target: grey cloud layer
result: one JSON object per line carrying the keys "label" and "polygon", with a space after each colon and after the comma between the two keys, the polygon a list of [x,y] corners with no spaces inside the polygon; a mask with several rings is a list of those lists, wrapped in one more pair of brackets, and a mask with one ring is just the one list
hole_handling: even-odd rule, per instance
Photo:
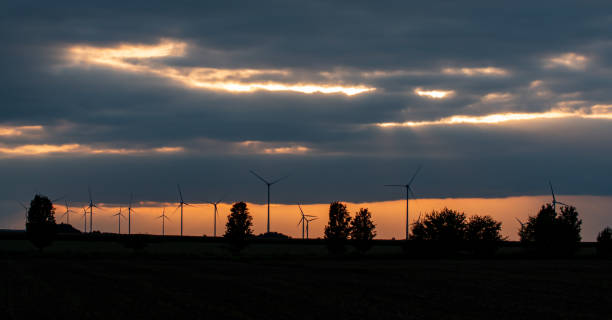
{"label": "grey cloud layer", "polygon": [[[270,2],[225,2],[215,6],[198,3],[110,2],[92,7],[79,1],[44,3],[19,1],[0,5],[0,69],[1,125],[44,125],[46,136],[1,138],[3,145],[76,143],[111,148],[182,146],[190,151],[176,155],[100,156],[57,155],[31,159],[1,159],[6,197],[17,198],[34,190],[62,190],[79,196],[83,184],[93,184],[107,201],[120,201],[123,194],[136,189],[148,200],[173,200],[173,185],[179,181],[199,196],[221,192],[199,180],[210,180],[223,189],[231,189],[235,197],[253,201],[262,200],[248,191],[258,185],[246,174],[249,168],[259,168],[274,175],[295,171],[295,178],[279,191],[277,201],[379,200],[399,197],[378,185],[405,179],[419,162],[425,165],[418,196],[496,196],[543,193],[546,180],[557,180],[564,193],[609,194],[612,125],[606,120],[552,120],[497,126],[463,126],[384,130],[371,126],[375,123],[432,120],[458,114],[475,115],[503,112],[545,112],[562,102],[580,101],[581,105],[612,104],[611,78],[612,18],[607,1],[578,4],[570,2],[528,2],[494,6],[487,1],[465,3],[441,2],[426,6],[397,2]],[[162,37],[187,42],[189,56],[157,61],[173,67],[264,68],[290,70],[292,81],[324,81],[329,78],[347,84],[365,84],[378,88],[375,92],[353,96],[272,92],[240,94],[190,89],[170,80],[145,74],[132,74],[97,66],[89,68],[64,68],[64,47],[76,44],[110,47],[123,43],[157,44]],[[242,155],[234,149],[243,141],[261,141],[272,147],[305,146],[314,152],[306,155],[260,155],[246,148]],[[570,52],[589,58],[584,69],[544,66],[548,58]],[[496,67],[509,71],[507,75],[472,76],[443,74],[443,68]],[[436,100],[415,96],[415,88],[455,90],[450,99]],[[508,98],[483,102],[491,92]],[[377,71],[389,75],[369,78],[365,73]],[[536,88],[530,85],[537,80],[542,84]]]}

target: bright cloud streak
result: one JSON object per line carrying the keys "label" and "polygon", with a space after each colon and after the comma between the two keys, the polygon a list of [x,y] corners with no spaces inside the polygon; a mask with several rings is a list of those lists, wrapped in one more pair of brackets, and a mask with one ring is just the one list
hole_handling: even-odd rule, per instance
{"label": "bright cloud streak", "polygon": [[35,125],[37,126],[13,126],[15,127],[7,126],[0,126],[0,136],[20,136],[27,133],[34,132],[39,132],[43,130],[43,127],[39,125]]}
{"label": "bright cloud streak", "polygon": [[586,111],[582,109],[571,111],[552,110],[547,112],[537,113],[506,113],[492,114],[480,116],[475,116],[457,115],[432,121],[418,121],[396,122],[378,123],[377,126],[385,128],[394,127],[416,127],[442,125],[477,124],[497,124],[512,121],[528,120],[549,119],[574,118],[595,119],[612,119],[612,105],[595,105]]}
{"label": "bright cloud streak", "polygon": [[239,148],[239,152],[243,152],[245,149],[249,152],[272,155],[275,154],[303,154],[308,153],[314,151],[310,148],[305,146],[294,144],[286,145],[282,146],[274,145],[274,143],[259,141],[244,141],[237,144]]}
{"label": "bright cloud streak", "polygon": [[454,90],[424,90],[420,88],[416,88],[414,91],[416,95],[427,97],[425,98],[438,99],[443,99],[448,97],[454,94]]}
{"label": "bright cloud streak", "polygon": [[588,62],[588,58],[585,56],[571,52],[553,57],[547,59],[546,67],[549,68],[559,67],[563,67],[576,70],[585,68]]}
{"label": "bright cloud streak", "polygon": [[509,74],[509,71],[501,68],[493,67],[482,67],[480,68],[445,68],[441,71],[445,74],[454,75],[462,75],[470,77],[481,76],[505,76]]}
{"label": "bright cloud streak", "polygon": [[115,148],[97,148],[90,146],[75,143],[73,144],[63,144],[59,145],[45,144],[32,144],[13,146],[0,146],[0,156],[35,156],[57,154],[95,155],[104,154],[122,155],[137,154],[164,153],[172,153],[185,151],[182,147],[165,147],[150,149],[137,149]]}
{"label": "bright cloud streak", "polygon": [[73,66],[80,66],[99,65],[125,71],[144,73],[148,73],[174,80],[192,88],[200,88],[212,90],[219,90],[237,93],[246,93],[260,90],[269,91],[289,91],[310,94],[316,93],[329,94],[340,93],[350,96],[375,90],[377,88],[360,85],[348,86],[326,83],[293,83],[269,80],[265,81],[253,79],[253,77],[262,76],[288,77],[292,73],[286,70],[270,69],[226,69],[191,67],[171,67],[159,63],[153,64],[149,60],[157,58],[174,57],[183,57],[186,53],[187,43],[168,40],[162,40],[158,45],[141,45],[123,44],[117,47],[107,48],[79,45],[73,46],[67,49],[68,59],[73,62]]}

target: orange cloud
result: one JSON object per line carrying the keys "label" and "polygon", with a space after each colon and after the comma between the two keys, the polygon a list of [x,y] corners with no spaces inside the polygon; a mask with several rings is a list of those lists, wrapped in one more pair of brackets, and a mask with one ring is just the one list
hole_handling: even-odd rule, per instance
{"label": "orange cloud", "polygon": [[105,154],[125,155],[134,154],[165,153],[180,152],[185,150],[181,147],[165,147],[149,149],[110,148],[100,148],[75,143],[71,144],[63,144],[59,145],[47,144],[30,144],[14,146],[0,146],[0,156],[34,156],[58,154],[92,155]]}

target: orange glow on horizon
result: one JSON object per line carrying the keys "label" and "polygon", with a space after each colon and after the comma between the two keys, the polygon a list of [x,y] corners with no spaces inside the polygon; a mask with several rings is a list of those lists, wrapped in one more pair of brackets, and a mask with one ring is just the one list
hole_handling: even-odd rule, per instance
{"label": "orange glow on horizon", "polygon": [[[535,215],[543,204],[550,201],[550,195],[500,198],[443,198],[410,200],[410,219],[412,224],[421,215],[446,207],[466,213],[468,217],[472,215],[490,215],[502,222],[502,233],[511,240],[518,240],[517,232],[519,225],[516,219],[525,220],[528,215]],[[368,208],[372,213],[377,233],[376,239],[403,239],[405,232],[405,200],[360,203],[344,202],[352,217],[359,208]],[[180,210],[175,210],[177,203],[160,203],[148,201],[139,203],[135,208],[137,212],[132,214],[132,229],[134,233],[161,234],[161,220],[157,218],[165,207],[170,220],[166,222],[166,234],[179,235]],[[593,241],[599,231],[612,222],[605,208],[612,206],[612,197],[560,195],[564,202],[576,205],[583,220],[583,241]],[[196,236],[206,235],[213,236],[213,206],[194,202],[195,207],[184,207],[184,234]],[[271,231],[280,232],[295,238],[301,238],[301,227],[296,226],[300,218],[298,205],[278,204],[271,204]],[[119,205],[99,203],[99,209],[94,209],[94,230],[101,230],[105,232],[117,232],[117,217],[111,216],[119,211]],[[305,213],[319,218],[310,223],[310,238],[323,237],[323,230],[327,222],[329,204],[306,204],[301,206]],[[255,234],[264,233],[266,226],[267,204],[248,203],[248,208],[253,218],[253,230]],[[225,229],[225,225],[231,204],[221,202],[217,222],[217,236],[221,236]],[[70,216],[71,224],[78,229],[83,229],[82,210],[75,205],[70,206],[77,213]],[[56,219],[58,223],[65,222],[65,218],[60,218],[66,208],[61,205],[56,205]],[[127,225],[122,220],[122,233],[127,232]]]}

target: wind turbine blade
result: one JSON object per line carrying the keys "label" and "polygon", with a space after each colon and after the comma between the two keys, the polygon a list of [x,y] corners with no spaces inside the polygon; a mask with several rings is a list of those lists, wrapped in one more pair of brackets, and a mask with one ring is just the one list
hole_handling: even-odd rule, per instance
{"label": "wind turbine blade", "polygon": [[281,181],[282,180],[283,180],[289,177],[289,175],[286,175],[270,183],[271,185]]}
{"label": "wind turbine blade", "polygon": [[249,170],[251,174],[252,173],[254,175],[263,182],[267,184],[271,184],[269,182],[260,176],[252,170]]}
{"label": "wind turbine blade", "polygon": [[298,206],[300,211],[302,215],[303,217],[304,215],[304,213],[302,209],[300,204],[298,202]]}
{"label": "wind turbine blade", "polygon": [[302,225],[302,223],[304,219],[302,219],[304,218],[300,219],[299,223],[297,225],[298,227],[301,223]]}
{"label": "wind turbine blade", "polygon": [[413,175],[411,179],[408,184],[409,185],[411,185],[414,180],[421,169],[422,167],[420,164],[419,166]]}
{"label": "wind turbine blade", "polygon": [[133,199],[133,193],[130,193],[130,195],[129,206],[127,207],[131,208],[131,206]]}
{"label": "wind turbine blade", "polygon": [[24,206],[26,205],[20,201],[16,201],[25,209],[28,210],[28,207]]}
{"label": "wind turbine blade", "polygon": [[557,204],[560,204],[564,206],[568,206],[568,207],[570,206],[566,204],[561,202],[556,201]]}
{"label": "wind turbine blade", "polygon": [[184,202],[183,199],[183,198],[180,186],[181,185],[177,184],[177,188],[179,193],[180,198],[180,202]]}
{"label": "wind turbine blade", "polygon": [[90,186],[88,186],[88,191],[90,203],[92,202],[92,194]]}
{"label": "wind turbine blade", "polygon": [[555,196],[552,184],[550,180],[549,181],[549,185],[553,199],[553,202],[556,202]]}
{"label": "wind turbine blade", "polygon": [[524,226],[524,223],[517,218],[515,218],[519,223],[521,226]]}
{"label": "wind turbine blade", "polygon": [[389,185],[385,185],[383,186],[392,187],[405,187],[405,185],[390,184]]}
{"label": "wind turbine blade", "polygon": [[416,199],[416,196],[413,191],[411,187],[408,187],[408,190],[412,197],[412,199]]}

